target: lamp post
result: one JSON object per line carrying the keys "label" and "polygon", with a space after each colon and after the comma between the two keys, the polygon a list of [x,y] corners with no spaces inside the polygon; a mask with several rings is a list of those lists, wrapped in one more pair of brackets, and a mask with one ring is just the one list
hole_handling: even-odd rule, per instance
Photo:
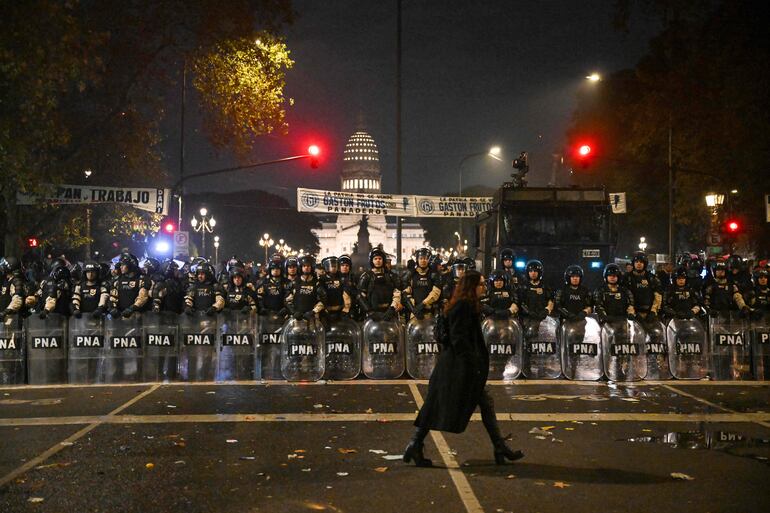
{"label": "lamp post", "polygon": [[640,237],[640,241],[638,245],[639,249],[643,252],[646,252],[646,247],[647,249],[648,245],[646,242],[646,238],[644,237]]}
{"label": "lamp post", "polygon": [[202,256],[205,257],[206,251],[206,233],[213,233],[213,230],[216,224],[216,221],[213,216],[208,216],[208,210],[204,207],[199,210],[201,218],[200,222],[194,215],[191,221],[191,225],[196,232],[201,232],[202,236]]}
{"label": "lamp post", "polygon": [[[91,258],[92,243],[91,242],[91,222],[92,210],[89,206],[86,209],[86,236],[87,240],[86,247],[86,260],[90,260]],[[84,174],[86,182],[88,182],[88,180],[93,173],[91,169],[85,169]]]}
{"label": "lamp post", "polygon": [[259,245],[264,248],[265,257],[264,261],[267,266],[268,258],[268,250],[275,242],[268,233],[264,233],[262,237],[258,242]]}
{"label": "lamp post", "polygon": [[219,240],[220,240],[219,236],[215,236],[214,239],[215,257],[214,259],[215,263],[219,263],[218,256],[218,249],[220,244]]}
{"label": "lamp post", "polygon": [[707,241],[707,254],[716,254],[721,253],[722,238],[719,228],[719,216],[720,210],[725,200],[725,195],[720,193],[710,192],[705,197],[706,204],[710,211],[710,216],[709,231]]}
{"label": "lamp post", "polygon": [[286,243],[285,243],[284,239],[279,239],[278,243],[275,246],[276,251],[277,251],[282,254],[288,254],[291,250],[290,246]]}

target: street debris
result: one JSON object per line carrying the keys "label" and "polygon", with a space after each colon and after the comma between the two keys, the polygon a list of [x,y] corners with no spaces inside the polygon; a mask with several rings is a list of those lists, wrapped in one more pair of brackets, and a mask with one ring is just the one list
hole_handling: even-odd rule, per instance
{"label": "street debris", "polygon": [[349,475],[349,473],[347,472],[337,472],[336,475],[341,477],[345,477]]}
{"label": "street debris", "polygon": [[386,456],[382,456],[382,459],[393,461],[394,460],[399,460],[403,458],[403,455],[384,455]]}
{"label": "street debris", "polygon": [[374,468],[374,471],[381,473],[383,473],[387,471],[388,469],[388,467],[378,467]]}
{"label": "street debris", "polygon": [[696,479],[686,474],[677,472],[673,472],[670,474],[672,478],[679,480],[683,480],[690,481]]}
{"label": "street debris", "polygon": [[33,503],[40,503],[44,501],[45,499],[41,497],[30,497],[29,499],[28,497],[28,502]]}

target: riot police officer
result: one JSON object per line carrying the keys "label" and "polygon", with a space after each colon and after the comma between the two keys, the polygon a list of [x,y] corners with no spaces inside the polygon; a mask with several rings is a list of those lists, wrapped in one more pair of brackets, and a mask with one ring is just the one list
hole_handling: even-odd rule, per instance
{"label": "riot police officer", "polygon": [[358,287],[358,300],[362,310],[368,317],[377,319],[381,318],[387,321],[396,320],[397,313],[401,307],[400,298],[401,294],[395,275],[387,271],[385,267],[386,253],[380,248],[375,248],[370,251],[369,258],[370,270],[362,274]]}
{"label": "riot police officer", "polygon": [[487,294],[481,299],[482,311],[485,315],[501,320],[507,320],[512,316],[516,316],[519,310],[516,294],[516,289],[509,286],[510,274],[505,270],[501,269],[497,269],[490,273]]}
{"label": "riot police officer", "polygon": [[157,313],[162,312],[172,312],[178,314],[182,313],[184,306],[184,287],[178,276],[179,268],[177,264],[173,259],[164,261],[161,265],[160,272],[157,277],[157,280],[153,282],[150,295],[152,300],[152,311]]}
{"label": "riot police officer", "polygon": [[49,313],[55,313],[67,316],[70,314],[70,304],[72,297],[72,289],[70,271],[65,261],[60,258],[56,258],[53,262],[48,278],[42,281],[37,292],[39,317],[44,320]]}
{"label": "riot police officer", "polygon": [[71,308],[72,315],[76,318],[81,318],[83,313],[91,313],[92,318],[100,318],[107,311],[109,298],[109,292],[102,282],[101,277],[101,267],[95,262],[87,262],[84,267],[81,280],[75,285],[72,297]]}
{"label": "riot police officer", "polygon": [[768,282],[770,275],[770,268],[766,266],[755,271],[754,276],[755,283],[751,297],[750,306],[752,310],[752,318],[756,320],[767,319],[770,312],[770,286]]}
{"label": "riot police officer", "polygon": [[625,285],[633,295],[635,312],[639,316],[644,319],[654,320],[657,316],[659,310],[662,304],[662,286],[657,276],[648,270],[648,259],[646,253],[639,251],[634,254],[632,260],[633,270],[626,276]]}
{"label": "riot police officer", "polygon": [[751,280],[751,276],[746,268],[746,264],[741,256],[737,254],[731,254],[727,261],[728,275],[728,281],[736,285],[740,293],[745,296],[750,293],[753,287]]}
{"label": "riot police officer", "polygon": [[257,312],[256,291],[251,283],[246,282],[246,273],[245,269],[234,265],[228,270],[229,278],[224,287],[225,308],[232,310],[240,310],[241,313],[246,314]]}
{"label": "riot police officer", "polygon": [[298,261],[296,257],[291,256],[286,259],[285,266],[285,279],[292,285],[294,284],[298,276]]}
{"label": "riot police officer", "polygon": [[632,320],[636,318],[635,314],[634,297],[630,290],[621,284],[621,269],[617,264],[611,263],[606,265],[603,272],[604,284],[594,291],[594,295],[593,300],[596,313],[600,323],[604,323],[610,318],[626,317]]}
{"label": "riot police officer", "polygon": [[[165,279],[161,272],[161,264],[159,260],[155,258],[150,257],[145,259],[142,265],[142,272],[149,281],[151,293],[156,283]],[[147,310],[152,308],[152,300],[148,301],[143,310]]]}
{"label": "riot police officer", "polygon": [[319,287],[319,283],[314,272],[315,268],[315,259],[309,255],[305,255],[299,260],[301,274],[294,282],[291,287],[291,293],[287,300],[287,302],[294,318],[298,320],[305,319],[309,321],[315,320],[317,315],[324,309],[324,294],[323,289]]}
{"label": "riot police officer", "polygon": [[518,296],[522,313],[532,320],[542,320],[552,313],[554,308],[554,304],[551,290],[545,286],[542,280],[543,272],[543,264],[538,260],[530,260],[526,265],[526,280],[520,286],[518,292]]}
{"label": "riot police officer", "polygon": [[257,289],[257,297],[259,310],[285,317],[289,313],[286,301],[291,292],[290,288],[291,284],[282,277],[281,261],[271,260],[268,265],[268,269],[269,275],[259,282]]}
{"label": "riot police officer", "polygon": [[324,273],[318,282],[323,292],[325,311],[332,318],[337,318],[341,315],[348,316],[350,312],[352,301],[344,282],[339,272],[339,259],[335,256],[330,256],[322,259],[322,265],[324,269]]}
{"label": "riot police officer", "polygon": [[213,267],[207,261],[196,265],[196,281],[188,289],[185,296],[185,314],[192,315],[197,311],[202,312],[209,316],[213,316],[222,311],[225,305],[225,301],[223,296],[221,287],[215,280],[214,271]]}
{"label": "riot police officer", "polygon": [[745,316],[750,313],[750,309],[746,304],[737,284],[730,281],[727,275],[728,268],[727,264],[723,259],[719,259],[713,266],[713,281],[704,288],[704,305],[708,313],[711,317],[715,317],[728,315],[732,311],[740,311]]}
{"label": "riot police officer", "polygon": [[668,317],[679,319],[690,319],[694,316],[698,316],[703,313],[701,296],[699,291],[689,285],[689,276],[688,271],[684,266],[680,266],[674,272],[673,282],[671,288],[666,292],[664,302],[664,311]]}
{"label": "riot police officer", "polygon": [[592,312],[592,308],[593,300],[591,292],[582,283],[584,273],[581,267],[577,265],[569,265],[565,271],[564,276],[564,286],[557,290],[554,301],[556,307],[563,321],[566,320],[582,320]]}
{"label": "riot police officer", "polygon": [[423,319],[426,315],[431,316],[434,305],[439,301],[441,294],[441,290],[437,276],[430,272],[429,263],[431,255],[430,249],[426,248],[420,248],[415,253],[415,266],[413,270],[408,273],[405,279],[405,287],[403,291],[406,306],[416,318]]}
{"label": "riot police officer", "polygon": [[500,254],[500,269],[508,275],[508,279],[507,281],[509,288],[514,289],[518,288],[519,284],[518,276],[515,267],[515,252],[510,248],[503,248]]}
{"label": "riot police officer", "polygon": [[459,260],[451,264],[451,274],[443,279],[443,285],[441,299],[443,303],[450,301],[456,287],[462,277],[468,269],[467,263],[463,261]]}
{"label": "riot police officer", "polygon": [[120,315],[126,318],[130,317],[133,313],[141,311],[149,300],[150,282],[148,278],[140,274],[137,259],[133,254],[123,253],[118,262],[120,274],[113,281],[110,296],[110,315],[114,318]]}
{"label": "riot police officer", "polygon": [[27,287],[22,273],[19,261],[14,257],[8,257],[0,260],[0,323],[7,315],[20,314],[25,306],[25,300]]}

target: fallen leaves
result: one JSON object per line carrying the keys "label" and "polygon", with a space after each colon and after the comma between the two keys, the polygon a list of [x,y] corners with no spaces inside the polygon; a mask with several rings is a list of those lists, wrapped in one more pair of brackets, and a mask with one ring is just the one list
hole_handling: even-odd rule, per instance
{"label": "fallen leaves", "polygon": [[383,473],[387,471],[388,471],[388,467],[378,467],[374,468],[375,473],[376,472]]}
{"label": "fallen leaves", "polygon": [[355,449],[342,448],[338,448],[338,452],[342,454],[349,454],[356,453],[359,452]]}
{"label": "fallen leaves", "polygon": [[559,481],[555,482],[554,482],[553,486],[557,488],[561,488],[562,489],[568,487],[572,486],[571,485],[567,483]]}
{"label": "fallen leaves", "polygon": [[673,479],[680,480],[691,481],[695,479],[695,478],[683,473],[677,472],[673,472],[670,474]]}

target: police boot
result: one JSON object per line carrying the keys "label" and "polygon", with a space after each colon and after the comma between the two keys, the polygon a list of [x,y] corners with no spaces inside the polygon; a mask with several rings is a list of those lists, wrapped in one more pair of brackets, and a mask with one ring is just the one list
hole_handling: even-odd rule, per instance
{"label": "police boot", "polygon": [[424,439],[430,430],[418,427],[403,454],[403,461],[406,463],[410,463],[413,459],[417,467],[432,467],[432,461],[424,457],[423,451],[424,447]]}

